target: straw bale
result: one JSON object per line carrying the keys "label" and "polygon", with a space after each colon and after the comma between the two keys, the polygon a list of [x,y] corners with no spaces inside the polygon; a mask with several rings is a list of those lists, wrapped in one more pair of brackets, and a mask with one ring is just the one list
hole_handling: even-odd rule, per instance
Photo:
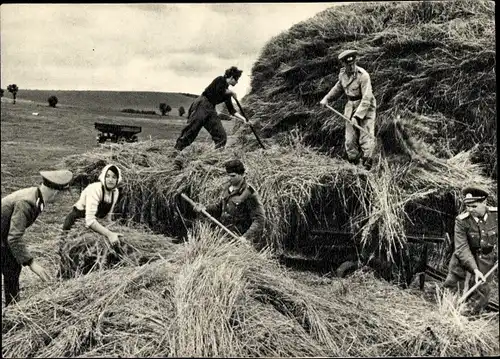
{"label": "straw bale", "polygon": [[2,353],[4,357],[76,356],[82,357],[106,356],[221,356],[253,357],[272,356],[418,356],[493,355],[498,352],[498,318],[485,315],[471,320],[463,316],[460,311],[448,311],[416,294],[377,280],[371,272],[360,271],[348,279],[328,279],[309,274],[297,274],[279,265],[267,251],[259,253],[243,243],[236,242],[205,225],[194,228],[191,240],[166,258],[137,267],[123,267],[101,271],[55,283],[28,298],[8,307],[2,321],[3,346]]}

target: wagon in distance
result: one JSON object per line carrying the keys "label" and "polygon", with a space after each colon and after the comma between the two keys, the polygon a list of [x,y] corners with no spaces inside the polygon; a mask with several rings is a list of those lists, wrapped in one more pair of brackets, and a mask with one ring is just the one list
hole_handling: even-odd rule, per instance
{"label": "wagon in distance", "polygon": [[141,132],[142,128],[138,126],[111,124],[95,122],[95,127],[99,132],[97,138],[98,143],[100,144],[104,143],[108,140],[115,143],[136,142],[139,140],[137,134]]}

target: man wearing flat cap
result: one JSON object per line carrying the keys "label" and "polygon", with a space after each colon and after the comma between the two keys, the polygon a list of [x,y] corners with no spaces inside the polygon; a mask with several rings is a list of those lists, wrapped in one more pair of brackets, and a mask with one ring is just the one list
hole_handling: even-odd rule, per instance
{"label": "man wearing flat cap", "polygon": [[251,185],[247,183],[245,176],[245,168],[243,164],[240,160],[236,159],[225,162],[225,167],[228,177],[228,182],[224,189],[223,196],[219,201],[206,207],[198,203],[194,210],[200,212],[204,209],[211,215],[236,234],[240,236],[243,241],[249,240],[258,250],[263,248],[265,244],[262,237],[265,221],[265,212],[262,204],[256,191]]}
{"label": "man wearing flat cap", "polygon": [[62,190],[67,189],[73,176],[72,172],[65,170],[40,171],[43,181],[41,185],[18,190],[1,199],[1,269],[3,277],[3,288],[5,296],[5,307],[13,301],[19,300],[19,278],[23,266],[27,266],[44,281],[48,281],[49,277],[44,268],[40,266],[29,251],[23,238],[25,230],[32,225],[43,210],[46,204],[54,202],[58,193]]}
{"label": "man wearing flat cap", "polygon": [[[358,53],[356,50],[345,50],[337,57],[343,66],[340,71],[338,80],[334,86],[319,103],[323,106],[327,106],[330,99],[335,100],[345,93],[348,101],[345,107],[344,112],[345,117],[350,119],[351,123],[346,123],[345,134],[345,148],[349,162],[353,163],[357,165],[360,161],[365,168],[369,170],[372,164],[372,158],[374,146],[374,135],[376,108],[376,100],[373,94],[370,76],[366,70],[356,65],[356,60]],[[367,132],[360,131],[351,124],[357,124]]]}
{"label": "man wearing flat cap", "polygon": [[[455,290],[458,286],[461,290],[467,271],[473,275],[476,283],[485,279],[484,275],[493,267],[498,258],[498,222],[497,207],[488,207],[486,201],[489,193],[479,187],[467,187],[462,191],[463,199],[466,211],[457,216],[455,223],[454,246],[454,252],[449,265],[449,271],[443,287]],[[477,314],[487,306],[491,289],[489,284],[493,275],[486,279],[486,283],[480,285],[472,297],[472,313]]]}

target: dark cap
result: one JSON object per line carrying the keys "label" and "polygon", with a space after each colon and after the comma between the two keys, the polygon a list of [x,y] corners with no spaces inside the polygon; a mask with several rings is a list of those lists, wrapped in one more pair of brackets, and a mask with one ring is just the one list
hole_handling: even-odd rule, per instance
{"label": "dark cap", "polygon": [[353,62],[356,58],[358,54],[357,50],[346,50],[342,52],[341,52],[338,57],[339,61],[348,63]]}
{"label": "dark cap", "polygon": [[484,200],[488,197],[488,193],[484,190],[477,187],[468,187],[464,189],[463,188],[462,193],[464,203],[471,203]]}
{"label": "dark cap", "polygon": [[72,172],[68,170],[55,170],[53,171],[40,171],[40,176],[41,174],[43,180],[43,184],[48,187],[57,190],[63,190],[68,188],[73,176]]}
{"label": "dark cap", "polygon": [[226,172],[229,173],[236,173],[242,175],[244,174],[245,170],[243,163],[239,160],[237,159],[233,159],[235,160],[230,160],[225,163]]}

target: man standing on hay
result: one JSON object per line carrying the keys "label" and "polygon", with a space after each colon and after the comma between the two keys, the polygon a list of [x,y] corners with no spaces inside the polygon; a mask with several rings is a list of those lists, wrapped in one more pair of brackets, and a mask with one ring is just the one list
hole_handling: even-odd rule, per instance
{"label": "man standing on hay", "polygon": [[[323,106],[327,106],[330,99],[335,100],[345,93],[348,100],[344,110],[344,116],[352,122],[350,123],[346,122],[345,135],[345,147],[349,162],[357,165],[360,161],[365,168],[369,170],[372,165],[372,157],[375,144],[374,138],[374,134],[376,110],[376,100],[373,94],[370,76],[366,70],[356,65],[356,58],[359,53],[355,50],[345,50],[338,57],[339,61],[345,66],[340,69],[339,78],[335,85],[319,103]],[[358,125],[368,133],[361,131],[355,128],[354,124]]]}
{"label": "man standing on hay", "polygon": [[[498,220],[497,207],[490,207],[485,203],[489,193],[479,188],[469,187],[462,190],[466,211],[456,217],[454,239],[455,250],[449,265],[449,271],[443,287],[454,290],[458,288],[463,289],[466,271],[474,275],[476,284],[480,280],[485,281],[484,275],[493,267],[498,258]],[[487,278],[485,283],[480,285],[473,296],[472,311],[473,315],[479,313],[487,306],[491,290],[490,284],[493,274]]]}
{"label": "man standing on hay", "polygon": [[224,190],[224,197],[217,202],[206,207],[198,203],[194,208],[196,212],[201,212],[203,209],[237,235],[244,241],[250,241],[259,250],[263,248],[265,244],[262,240],[262,236],[265,222],[265,211],[256,191],[251,185],[247,183],[245,176],[245,168],[243,164],[240,160],[235,159],[225,163],[225,167],[229,180]]}
{"label": "man standing on hay", "polygon": [[245,123],[246,121],[244,117],[236,112],[231,100],[231,97],[237,98],[235,92],[229,89],[229,85],[234,86],[236,85],[242,73],[238,68],[233,66],[225,71],[224,76],[218,76],[191,105],[188,111],[188,123],[177,140],[175,146],[176,150],[181,151],[195,140],[201,129],[203,127],[209,132],[215,144],[216,149],[225,147],[227,140],[227,135],[221,121],[216,112],[216,105],[224,102],[230,114],[239,118]]}
{"label": "man standing on hay", "polygon": [[119,242],[119,238],[122,234],[111,231],[97,220],[106,218],[108,222],[111,222],[113,212],[119,196],[119,191],[118,186],[122,180],[121,170],[115,165],[109,164],[104,167],[99,176],[98,181],[88,185],[82,192],[79,199],[74,205],[71,212],[67,216],[63,225],[63,232],[60,244],[61,265],[60,274],[63,278],[67,277],[65,273],[65,267],[63,262],[64,254],[64,239],[77,220],[83,218],[85,219],[85,226],[107,238],[111,245]]}
{"label": "man standing on hay", "polygon": [[54,202],[59,192],[68,188],[73,175],[70,171],[64,170],[56,171],[40,171],[43,181],[41,185],[18,190],[1,199],[1,269],[3,277],[3,289],[5,297],[5,307],[13,301],[19,301],[19,279],[23,265],[27,266],[44,281],[49,280],[49,276],[45,269],[41,267],[27,249],[23,236],[26,229],[32,225],[43,210],[46,204]]}

